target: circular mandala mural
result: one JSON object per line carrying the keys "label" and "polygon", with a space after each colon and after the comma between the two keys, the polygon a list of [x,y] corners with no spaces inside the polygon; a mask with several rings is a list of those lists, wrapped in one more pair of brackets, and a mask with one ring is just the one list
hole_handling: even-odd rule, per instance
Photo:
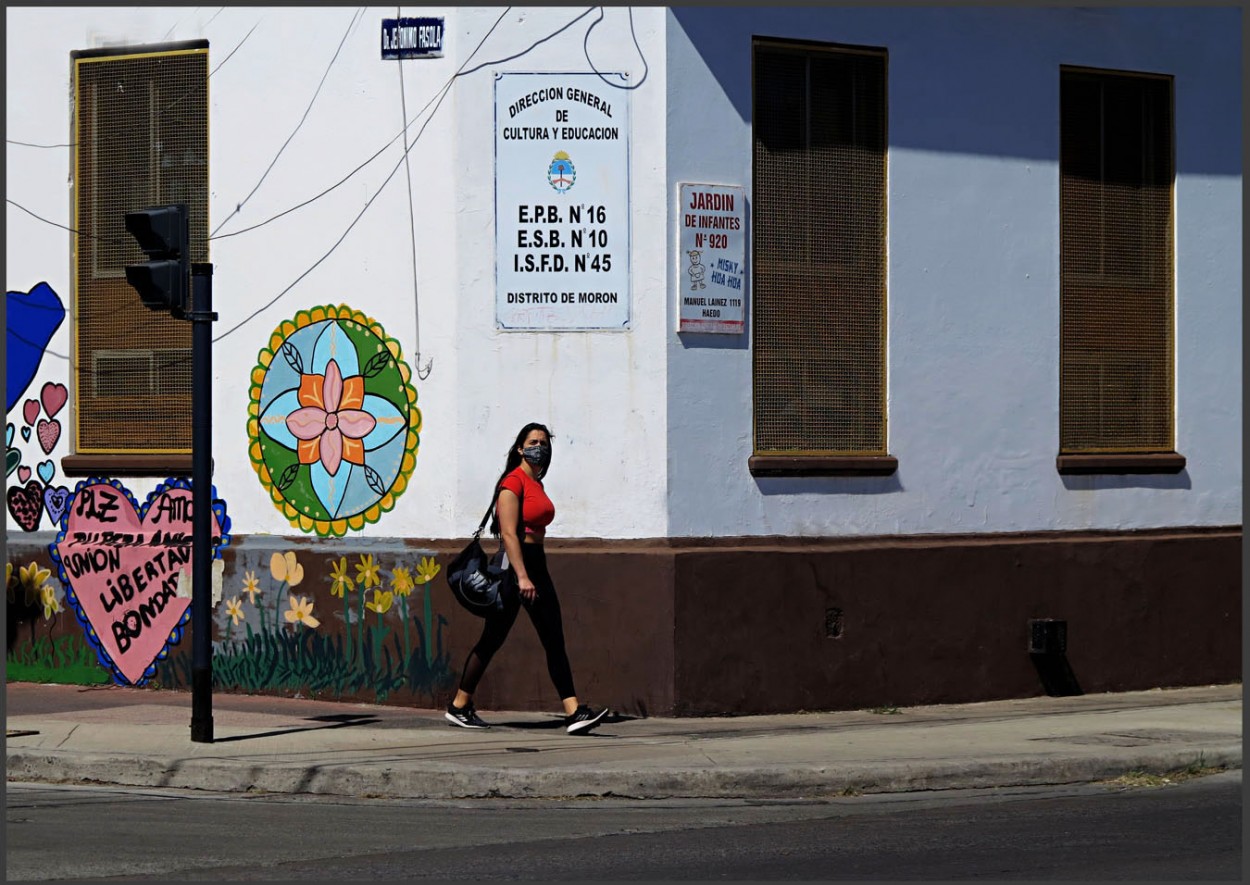
{"label": "circular mandala mural", "polygon": [[343,305],[311,308],[280,324],[258,357],[259,365],[252,370],[248,422],[249,454],[253,467],[277,507],[298,529],[323,535],[340,535],[380,519],[405,489],[415,465],[421,420],[409,367],[402,361],[400,343],[386,335],[380,325],[356,310]]}

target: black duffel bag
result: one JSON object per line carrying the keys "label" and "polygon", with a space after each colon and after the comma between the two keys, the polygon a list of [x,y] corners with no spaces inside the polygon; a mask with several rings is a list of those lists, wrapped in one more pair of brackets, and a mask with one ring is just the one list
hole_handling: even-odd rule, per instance
{"label": "black duffel bag", "polygon": [[488,557],[481,545],[479,539],[494,508],[493,500],[468,545],[456,556],[445,572],[449,586],[458,602],[471,613],[480,617],[485,617],[504,608],[503,593],[508,574],[507,558],[504,544],[500,542],[498,550]]}

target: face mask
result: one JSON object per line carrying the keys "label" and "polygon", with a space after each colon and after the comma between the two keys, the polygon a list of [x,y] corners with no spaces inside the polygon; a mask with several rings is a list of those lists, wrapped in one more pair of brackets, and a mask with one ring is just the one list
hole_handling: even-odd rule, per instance
{"label": "face mask", "polygon": [[551,458],[551,450],[549,446],[539,444],[523,447],[522,454],[523,458],[532,465],[540,469],[545,469],[550,462]]}

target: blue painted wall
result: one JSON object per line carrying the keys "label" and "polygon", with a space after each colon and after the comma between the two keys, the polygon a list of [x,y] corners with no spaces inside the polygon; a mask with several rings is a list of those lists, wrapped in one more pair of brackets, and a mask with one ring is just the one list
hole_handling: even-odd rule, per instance
{"label": "blue painted wall", "polygon": [[[755,8],[670,10],[667,46],[667,163],[670,195],[686,180],[751,187],[751,38],[767,36],[879,47],[888,49],[888,363],[889,451],[900,459],[897,475],[883,478],[753,479],[746,468],[752,445],[750,332],[738,338],[668,334],[669,535],[821,535],[1019,531],[1241,524],[1241,13],[1235,9],[857,9]],[[1163,73],[1176,78],[1177,448],[1189,462],[1176,476],[1064,477],[1057,474],[1059,329],[1058,218],[1059,66],[1074,65]],[[670,255],[669,287],[679,271]]]}

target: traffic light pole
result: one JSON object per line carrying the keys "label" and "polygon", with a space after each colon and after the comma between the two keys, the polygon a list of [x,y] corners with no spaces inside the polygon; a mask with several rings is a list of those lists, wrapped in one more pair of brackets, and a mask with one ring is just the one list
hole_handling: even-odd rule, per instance
{"label": "traffic light pole", "polygon": [[193,428],[192,501],[193,556],[192,567],[192,702],[191,741],[213,743],[212,692],[211,594],[212,534],[212,432],[212,323],[218,316],[212,310],[212,281],[213,265],[209,263],[193,263],[191,267],[191,310],[184,313],[184,318],[192,322]]}

